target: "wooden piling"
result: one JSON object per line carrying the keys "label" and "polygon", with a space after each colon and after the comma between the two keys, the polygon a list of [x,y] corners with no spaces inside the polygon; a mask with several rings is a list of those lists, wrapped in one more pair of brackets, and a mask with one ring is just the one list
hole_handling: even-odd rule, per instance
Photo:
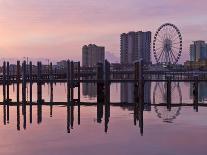
{"label": "wooden piling", "polygon": [[37,70],[38,68],[37,73],[37,122],[38,124],[42,122],[42,104],[43,100],[42,99],[42,66],[41,62],[37,62]]}
{"label": "wooden piling", "polygon": [[71,103],[73,106],[74,96],[74,63],[72,60],[70,66],[71,67],[70,72],[70,78],[71,92],[71,97],[70,95],[71,99]]}
{"label": "wooden piling", "polygon": [[30,60],[29,67],[29,73],[30,87],[30,92],[29,90],[30,94],[30,125],[32,122],[32,92],[33,78],[32,79],[33,74],[32,63]]}
{"label": "wooden piling", "polygon": [[3,65],[3,101],[5,104],[6,98],[6,63],[4,60]]}
{"label": "wooden piling", "polygon": [[70,93],[71,81],[71,76],[70,78],[71,74],[71,69],[70,62],[71,61],[67,60],[67,101],[69,105],[70,103],[71,99],[70,101],[70,96],[71,94],[70,95],[71,91]]}
{"label": "wooden piling", "polygon": [[49,69],[49,72],[50,76],[49,74],[50,84],[50,117],[52,117],[53,111],[53,66],[51,61]]}
{"label": "wooden piling", "polygon": [[16,72],[17,76],[16,78],[17,82],[17,103],[19,103],[19,91],[20,77],[20,61],[17,61],[17,74]]}
{"label": "wooden piling", "polygon": [[80,71],[80,62],[78,62],[78,125],[80,125],[80,76],[81,78]]}
{"label": "wooden piling", "polygon": [[7,72],[6,76],[7,75],[6,79],[7,83],[6,81],[7,85],[7,100],[6,98],[8,105],[10,100],[9,96],[10,90],[9,92],[10,78],[10,69],[9,65],[10,67],[9,62],[7,62],[7,67],[6,68]]}
{"label": "wooden piling", "polygon": [[37,70],[38,68],[37,73],[37,101],[38,103],[42,103],[42,66],[41,62],[38,62],[37,65]]}
{"label": "wooden piling", "polygon": [[22,66],[22,108],[23,120],[24,118],[23,123],[23,127],[25,130],[26,126],[26,81],[27,83],[26,78],[27,78],[26,75],[27,77],[26,72],[26,61],[23,61]]}
{"label": "wooden piling", "polygon": [[78,102],[80,102],[80,76],[81,78],[80,71],[80,62],[78,62],[78,64],[77,71],[78,69],[77,73],[78,71],[77,77],[78,75]]}
{"label": "wooden piling", "polygon": [[26,61],[23,61],[22,66],[22,102],[25,103],[26,103]]}
{"label": "wooden piling", "polygon": [[104,77],[103,65],[102,63],[98,63],[97,66],[97,72],[96,70],[97,76],[96,74],[97,78],[96,76],[97,80],[97,122],[100,123],[102,122],[103,115],[103,111],[104,97],[104,81],[103,83]]}
{"label": "wooden piling", "polygon": [[33,81],[32,77],[33,73],[32,68],[32,63],[30,60],[29,67],[29,73],[30,87],[30,104],[32,104],[32,88],[33,82],[32,79]]}

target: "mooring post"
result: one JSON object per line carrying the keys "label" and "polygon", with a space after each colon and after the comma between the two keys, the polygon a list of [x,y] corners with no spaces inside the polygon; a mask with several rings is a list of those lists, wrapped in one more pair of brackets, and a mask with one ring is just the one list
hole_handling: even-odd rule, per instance
{"label": "mooring post", "polygon": [[105,61],[105,99],[108,99],[106,101],[109,105],[110,103],[110,64],[106,59]]}
{"label": "mooring post", "polygon": [[97,76],[96,74],[97,78],[96,76],[97,84],[97,122],[100,123],[101,123],[103,116],[103,111],[104,95],[104,81],[103,83],[104,77],[103,64],[101,63],[97,63],[97,72],[96,70]]}
{"label": "mooring post", "polygon": [[80,102],[80,76],[81,78],[80,71],[80,62],[78,62],[78,75],[77,73],[78,77],[78,102]]}
{"label": "mooring post", "polygon": [[42,103],[42,78],[41,80],[42,76],[41,78],[42,74],[41,76],[42,72],[42,66],[41,62],[38,62],[37,65],[38,70],[37,73],[37,101],[38,103]]}
{"label": "mooring post", "polygon": [[32,76],[33,76],[32,66],[32,62],[30,60],[29,67],[29,73],[30,87],[30,104],[32,104],[32,88],[33,80]]}
{"label": "mooring post", "polygon": [[78,62],[78,125],[80,125],[80,76],[81,78],[80,71],[80,62]]}
{"label": "mooring post", "polygon": [[105,61],[105,69],[104,67],[105,73],[105,81],[104,79],[105,88],[104,95],[105,93],[104,99],[105,97],[105,132],[109,131],[108,130],[108,126],[110,115],[110,64],[106,59]]}
{"label": "mooring post", "polygon": [[[26,61],[23,61],[22,66],[22,114],[24,115],[24,119],[26,119],[26,115],[25,117],[26,113]],[[24,121],[23,125],[25,123]]]}
{"label": "mooring post", "polygon": [[9,97],[9,92],[10,78],[10,66],[8,61],[7,64],[7,68],[6,66],[7,70],[7,78],[6,79],[7,83],[6,81],[7,85],[7,103],[8,105],[10,100]]}
{"label": "mooring post", "polygon": [[20,76],[20,61],[17,61],[17,78],[16,76],[17,84],[17,104],[19,104],[19,90]]}
{"label": "mooring post", "polygon": [[140,132],[142,136],[143,134],[143,119],[144,103],[144,86],[143,71],[143,65],[142,58],[139,62],[139,66],[137,67],[139,67],[138,71],[139,79],[138,78],[139,82],[139,86],[138,84],[139,90],[138,89],[139,94],[139,122]]}
{"label": "mooring post", "polygon": [[134,90],[135,88],[134,92],[134,95],[135,105],[139,103],[139,62],[135,62],[134,67],[134,81],[135,79],[134,85]]}
{"label": "mooring post", "polygon": [[144,86],[143,71],[143,67],[142,58],[139,62],[139,66],[137,67],[139,67],[138,72],[139,77],[138,82],[139,80],[139,86],[138,84],[139,92],[138,90],[139,94],[139,105],[140,109],[144,110],[142,109],[144,109]]}
{"label": "mooring post", "polygon": [[135,62],[134,67],[134,81],[135,79],[134,86],[134,102],[135,100],[134,107],[134,125],[138,124],[137,123],[138,117],[139,117],[138,115],[139,101],[139,80],[138,82],[139,78],[139,62]]}
{"label": "mooring post", "polygon": [[52,62],[50,62],[49,72],[50,76],[49,75],[50,81],[50,117],[52,117],[53,105],[53,69]]}
{"label": "mooring post", "polygon": [[26,61],[23,61],[22,66],[22,102],[25,103],[26,103]]}
{"label": "mooring post", "polygon": [[167,109],[170,110],[171,110],[171,76],[167,76],[166,79],[167,77]]}
{"label": "mooring post", "polygon": [[70,75],[71,72],[71,66],[69,65],[71,65],[69,60],[67,60],[67,103],[70,104],[70,94],[71,80],[71,76],[70,78],[71,74]]}
{"label": "mooring post", "polygon": [[71,69],[71,74],[70,76],[71,80],[70,78],[71,83],[70,81],[71,89],[71,103],[73,106],[74,92],[74,63],[72,60],[70,65]]}
{"label": "mooring post", "polygon": [[32,103],[33,105],[32,100],[32,90],[33,80],[32,75],[33,77],[32,63],[30,60],[29,67],[29,73],[30,87],[30,123],[32,123]]}
{"label": "mooring post", "polygon": [[104,101],[104,84],[103,79],[104,81],[103,65],[102,63],[98,63],[97,66],[97,103],[100,104],[98,103],[103,103]]}
{"label": "mooring post", "polygon": [[5,104],[6,98],[6,63],[4,60],[3,65],[3,101]]}

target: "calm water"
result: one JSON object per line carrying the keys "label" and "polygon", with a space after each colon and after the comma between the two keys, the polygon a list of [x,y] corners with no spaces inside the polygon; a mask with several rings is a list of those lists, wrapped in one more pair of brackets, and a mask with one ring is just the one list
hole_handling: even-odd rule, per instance
{"label": "calm water", "polygon": [[[124,155],[128,154],[165,155],[203,155],[207,154],[206,142],[207,130],[207,120],[206,122],[207,111],[207,107],[199,107],[199,111],[195,112],[192,107],[174,107],[169,112],[166,107],[152,106],[144,110],[144,127],[143,136],[140,132],[139,124],[134,125],[134,114],[133,107],[110,106],[110,116],[108,122],[103,115],[101,123],[97,122],[97,106],[80,106],[80,124],[78,124],[78,109],[74,106],[74,120],[73,127],[70,127],[70,133],[68,133],[68,122],[67,107],[63,106],[49,106],[42,106],[42,120],[38,122],[38,110],[35,104],[32,108],[32,115],[30,115],[30,107],[27,105],[27,111],[26,120],[23,116],[20,109],[19,121],[18,123],[17,106],[9,106],[9,120],[4,122],[5,115],[3,106],[0,107],[0,136],[2,137],[0,143],[0,155],[19,154],[23,155],[44,154],[52,155],[63,154],[82,154],[86,155],[97,154],[115,154]],[[165,83],[152,83],[145,86],[145,103],[166,103]],[[133,102],[133,84],[111,84],[111,102]],[[188,83],[172,83],[172,103],[192,103],[192,86]],[[96,102],[96,85],[83,85],[81,88],[81,102]],[[66,102],[66,85],[62,84],[58,84],[54,86],[54,101]],[[199,103],[207,104],[207,84],[203,83],[199,85]],[[46,101],[50,101],[50,87],[46,84],[43,88],[43,97]],[[16,86],[10,86],[12,100],[16,101]],[[35,102],[36,100],[36,86],[34,84],[33,96]],[[2,94],[2,88],[0,88],[0,94]],[[104,131],[107,125],[107,132]],[[20,130],[17,130],[19,125]],[[0,99],[2,102],[2,95]]]}

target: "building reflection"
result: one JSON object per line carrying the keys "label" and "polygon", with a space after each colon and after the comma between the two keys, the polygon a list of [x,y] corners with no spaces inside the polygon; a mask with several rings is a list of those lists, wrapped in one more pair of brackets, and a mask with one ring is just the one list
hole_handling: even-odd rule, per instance
{"label": "building reflection", "polygon": [[[120,95],[120,99],[121,103],[131,104],[135,103],[136,94],[135,93],[135,87],[134,83],[121,83]],[[151,109],[150,102],[151,104],[151,84],[150,82],[146,82],[144,86],[144,108],[146,111],[150,111]],[[129,107],[129,108],[127,109],[132,110],[134,109]]]}
{"label": "building reflection", "polygon": [[82,90],[83,96],[86,96],[90,98],[95,98],[97,95],[97,85],[93,83],[83,83],[82,86]]}
{"label": "building reflection", "polygon": [[[122,108],[125,108],[130,111],[130,114],[132,114],[132,124],[138,126],[140,134],[143,135],[144,129],[144,111],[151,110],[151,106],[153,106],[158,118],[164,121],[162,122],[172,123],[180,114],[181,106],[174,106],[171,110],[167,109],[167,106],[159,105],[165,101],[165,83],[157,83],[154,87],[153,92],[155,103],[150,104],[151,90],[151,83],[145,83],[144,94],[144,103],[140,103],[137,91],[137,86],[133,84],[127,83],[121,84],[121,103],[114,103],[110,102],[110,83],[101,83],[95,87],[99,93],[97,93],[97,103],[81,103],[80,100],[74,99],[67,102],[53,102],[53,86],[50,87],[50,98],[48,103],[43,100],[39,100],[36,102],[29,101],[19,102],[15,102],[11,103],[4,101],[2,105],[3,111],[3,119],[4,125],[9,124],[10,116],[10,112],[14,105],[16,108],[16,114],[17,130],[21,130],[20,129],[22,125],[22,129],[27,129],[27,117],[28,115],[31,124],[34,123],[40,124],[43,123],[43,107],[47,106],[49,109],[49,116],[52,117],[53,115],[53,110],[59,105],[63,106],[66,114],[66,118],[65,127],[68,133],[72,132],[76,126],[75,125],[76,122],[79,126],[81,123],[81,117],[80,119],[81,111],[81,106],[92,106],[97,108],[96,123],[103,123],[103,132],[108,133],[110,129],[110,125],[111,107],[114,106]],[[177,97],[177,103],[182,103],[182,96],[179,83],[173,83],[172,86],[172,96],[173,98]],[[200,94],[203,94],[205,99],[205,89],[206,83],[199,85]],[[37,121],[32,121],[32,117],[35,112],[32,110],[37,110]]]}
{"label": "building reflection", "polygon": [[[207,83],[205,82],[199,82],[198,85],[198,100],[199,102],[203,102],[207,100]],[[190,93],[189,91],[190,95],[190,99],[193,99],[193,83],[191,83],[190,86]]]}

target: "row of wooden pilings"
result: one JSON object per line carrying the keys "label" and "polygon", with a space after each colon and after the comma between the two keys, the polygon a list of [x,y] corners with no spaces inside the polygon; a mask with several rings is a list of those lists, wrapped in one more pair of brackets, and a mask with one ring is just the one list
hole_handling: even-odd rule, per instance
{"label": "row of wooden pilings", "polygon": [[[16,92],[17,92],[16,96],[17,106],[17,116],[21,115],[20,114],[20,105],[22,105],[22,112],[24,119],[24,128],[26,128],[26,106],[29,102],[30,108],[30,123],[32,123],[32,119],[33,91],[33,83],[37,81],[37,109],[38,107],[37,116],[38,114],[37,121],[39,123],[41,123],[42,119],[42,105],[44,101],[42,98],[42,86],[45,82],[42,78],[42,64],[41,62],[37,62],[37,80],[33,81],[33,66],[31,61],[29,64],[26,64],[26,61],[23,61],[21,66],[20,61],[17,61],[16,80]],[[78,116],[80,116],[80,62],[76,62],[70,61],[68,59],[67,64],[67,106],[68,118],[74,118],[72,117],[73,113],[72,107],[76,104],[78,105]],[[8,123],[9,121],[9,108],[11,101],[10,96],[10,92],[9,87],[11,83],[10,78],[9,66],[9,62],[3,62],[3,93],[4,113],[5,115],[4,122],[6,125],[6,119]],[[50,63],[49,68],[50,73],[49,77],[50,91],[51,91],[50,98],[50,104],[51,102],[50,109],[50,115],[52,115],[53,97],[53,87],[54,81],[52,63]],[[77,98],[74,98],[74,90],[77,86]],[[21,87],[21,93],[22,98],[21,100],[20,97],[20,83],[22,84]],[[70,124],[71,125],[67,127],[72,127],[72,122],[74,122],[69,119]],[[80,117],[78,117],[78,124],[80,124]],[[30,101],[27,101],[27,95],[29,95],[29,100]],[[17,117],[17,122],[21,121],[18,118],[20,117]],[[27,87],[28,85],[29,83],[29,88]],[[75,77],[75,73],[77,74]],[[29,94],[28,93],[29,90]]]}
{"label": "row of wooden pilings", "polygon": [[[80,101],[80,62],[75,62],[67,60],[67,101]],[[32,102],[32,84],[34,83],[33,78],[33,67],[32,62],[29,62],[29,64],[26,64],[26,61],[23,61],[22,66],[20,65],[20,61],[17,61],[16,75],[17,91],[17,102],[21,101],[20,100],[19,96],[19,86],[21,82],[22,84],[22,102],[26,102],[26,96],[27,98],[26,92],[28,82],[30,85],[30,102]],[[11,83],[10,79],[9,62],[3,62],[3,101],[5,102],[9,102],[11,101],[10,97],[9,86]],[[42,102],[42,86],[45,82],[42,78],[42,64],[41,62],[37,62],[37,75],[36,73],[37,78],[36,83],[37,81],[37,102]],[[49,80],[46,80],[51,84],[52,90],[53,88],[54,79],[53,72],[52,63],[50,63],[49,68]],[[78,87],[78,98],[74,100],[74,88],[75,88]],[[75,73],[77,74],[75,77]]]}
{"label": "row of wooden pilings", "polygon": [[[97,64],[97,122],[101,123],[102,122],[103,114],[103,105],[105,105],[105,132],[107,132],[110,114],[110,63],[106,60],[104,64],[100,63]],[[140,132],[142,135],[143,133],[143,120],[144,100],[144,87],[143,70],[143,66],[142,61],[140,61],[135,63],[135,74],[134,78],[135,90],[134,94],[135,98],[134,111],[134,124],[136,125],[137,120],[139,122]]]}

